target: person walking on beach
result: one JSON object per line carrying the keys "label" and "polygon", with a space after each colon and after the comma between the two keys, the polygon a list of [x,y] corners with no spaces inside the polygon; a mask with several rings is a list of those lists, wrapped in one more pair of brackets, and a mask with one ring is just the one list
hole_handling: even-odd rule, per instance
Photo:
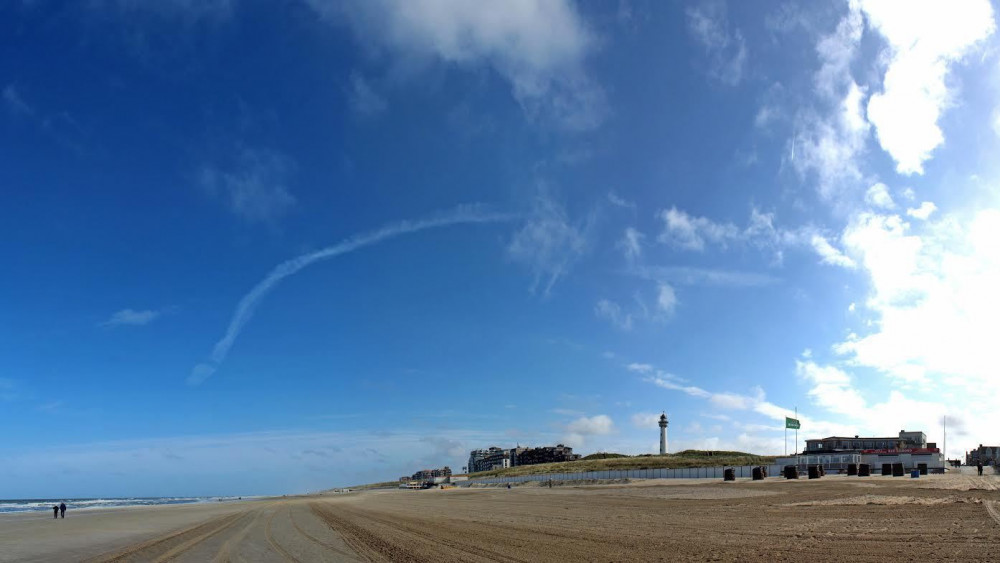
{"label": "person walking on beach", "polygon": [[59,506],[59,509],[61,514],[61,518],[65,518],[66,506],[65,502],[61,502]]}
{"label": "person walking on beach", "polygon": [[54,519],[58,519],[59,507],[58,505],[53,505]]}
{"label": "person walking on beach", "polygon": [[981,476],[983,475],[983,464],[981,460],[977,462],[977,465],[978,475]]}

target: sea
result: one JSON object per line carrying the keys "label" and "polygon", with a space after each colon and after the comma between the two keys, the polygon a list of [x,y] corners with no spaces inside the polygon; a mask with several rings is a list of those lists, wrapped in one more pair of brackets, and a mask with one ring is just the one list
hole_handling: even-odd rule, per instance
{"label": "sea", "polygon": [[123,498],[90,498],[68,499],[0,499],[0,513],[13,513],[43,511],[51,511],[53,506],[65,502],[68,511],[77,510],[87,510],[117,507],[163,505],[203,503],[244,500],[252,500],[259,497],[224,497],[145,497]]}

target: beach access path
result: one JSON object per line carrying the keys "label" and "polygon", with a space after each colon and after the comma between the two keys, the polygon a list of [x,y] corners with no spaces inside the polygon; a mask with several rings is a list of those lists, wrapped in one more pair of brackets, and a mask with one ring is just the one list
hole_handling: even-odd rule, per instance
{"label": "beach access path", "polygon": [[227,504],[144,507],[72,514],[58,521],[40,515],[0,517],[0,560],[7,561],[401,561],[464,562],[748,560],[787,561],[990,560],[1000,547],[1000,478],[955,472],[918,478],[825,476],[821,479],[738,481],[665,479],[613,484],[548,486],[539,483],[517,487],[368,491]]}

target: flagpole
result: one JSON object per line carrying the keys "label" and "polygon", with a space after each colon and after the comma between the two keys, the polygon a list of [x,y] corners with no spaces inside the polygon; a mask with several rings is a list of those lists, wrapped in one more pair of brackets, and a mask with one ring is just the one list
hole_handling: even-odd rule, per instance
{"label": "flagpole", "polygon": [[[796,456],[798,453],[797,449],[797,445],[798,439],[797,441],[798,428],[799,424],[795,425],[797,426],[795,430],[795,450]],[[798,421],[797,410],[797,405],[795,408],[795,417],[796,421]]]}

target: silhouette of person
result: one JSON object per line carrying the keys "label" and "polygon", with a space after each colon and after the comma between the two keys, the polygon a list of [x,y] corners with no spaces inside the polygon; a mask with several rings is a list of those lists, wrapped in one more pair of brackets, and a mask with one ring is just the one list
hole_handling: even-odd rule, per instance
{"label": "silhouette of person", "polygon": [[62,518],[65,518],[66,507],[67,508],[65,503],[60,503],[59,508],[61,515]]}
{"label": "silhouette of person", "polygon": [[54,520],[58,518],[59,509],[59,506],[57,505],[53,505]]}
{"label": "silhouette of person", "polygon": [[983,475],[983,466],[982,461],[978,461],[977,464],[978,475],[981,476]]}

